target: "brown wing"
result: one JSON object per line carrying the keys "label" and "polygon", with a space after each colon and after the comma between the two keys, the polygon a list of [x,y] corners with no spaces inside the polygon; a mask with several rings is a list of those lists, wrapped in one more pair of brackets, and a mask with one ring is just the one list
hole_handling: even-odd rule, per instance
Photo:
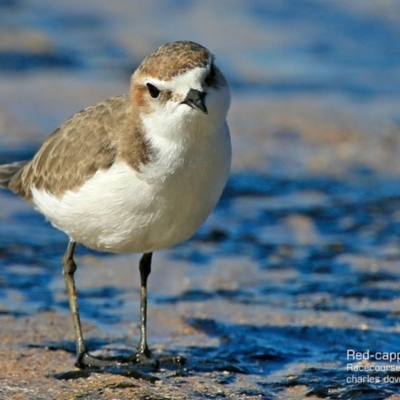
{"label": "brown wing", "polygon": [[48,137],[33,159],[16,173],[9,182],[9,188],[28,200],[32,200],[31,187],[33,186],[39,189],[44,189],[56,196],[60,196],[67,190],[77,189],[99,169],[108,169],[114,162],[117,156],[118,138],[119,133],[126,125],[131,113],[131,103],[128,96],[118,96],[110,99],[95,106],[87,108],[73,116]]}

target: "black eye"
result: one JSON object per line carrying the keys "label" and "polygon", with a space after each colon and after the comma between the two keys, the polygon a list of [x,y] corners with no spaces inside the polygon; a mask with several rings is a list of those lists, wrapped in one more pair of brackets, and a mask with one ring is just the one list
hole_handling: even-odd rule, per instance
{"label": "black eye", "polygon": [[212,86],[216,85],[216,71],[214,65],[211,65],[210,71],[208,75],[205,80],[205,82],[208,86]]}
{"label": "black eye", "polygon": [[160,94],[160,90],[155,86],[149,83],[146,84],[148,85],[146,85],[148,89],[149,93],[152,98],[158,98]]}

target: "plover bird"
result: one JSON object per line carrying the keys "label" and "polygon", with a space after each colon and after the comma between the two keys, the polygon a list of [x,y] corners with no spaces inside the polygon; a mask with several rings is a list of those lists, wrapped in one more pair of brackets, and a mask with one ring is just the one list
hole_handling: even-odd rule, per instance
{"label": "plover bird", "polygon": [[228,178],[231,160],[230,134],[226,119],[230,103],[230,91],[227,81],[215,63],[213,54],[203,46],[189,41],[180,41],[162,45],[146,58],[132,75],[129,94],[114,97],[77,113],[58,128],[48,137],[32,159],[0,166],[0,186],[9,189],[31,203],[54,226],[68,235],[69,243],[62,264],[76,338],[77,357],[76,367],[108,365],[106,361],[90,355],[84,342],[80,321],[74,275],[77,267],[73,258],[76,242],[95,250],[118,253],[142,253],[139,265],[141,285],[141,333],[138,347],[131,359],[133,361],[151,357],[146,335],[147,293],[147,280],[151,270],[152,253],[184,241],[194,234],[216,205]]}

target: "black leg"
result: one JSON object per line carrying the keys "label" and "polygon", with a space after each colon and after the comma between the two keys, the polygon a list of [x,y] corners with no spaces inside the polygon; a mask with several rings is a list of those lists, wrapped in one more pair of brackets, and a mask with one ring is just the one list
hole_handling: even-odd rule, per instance
{"label": "black leg", "polygon": [[76,340],[76,349],[79,361],[79,356],[87,352],[84,343],[80,320],[78,307],[77,302],[77,295],[75,283],[74,278],[74,274],[77,268],[77,267],[73,259],[73,255],[76,243],[71,240],[68,245],[67,250],[63,258],[63,274],[67,290],[69,303],[73,322]]}
{"label": "black leg", "polygon": [[[147,343],[147,281],[151,271],[151,267],[152,253],[144,253],[140,260],[139,267],[141,283],[140,328],[140,340],[136,352],[133,357],[114,359],[99,359],[89,354],[85,345],[82,332],[77,301],[77,293],[74,278],[74,274],[77,268],[73,258],[76,242],[70,241],[66,252],[63,258],[63,273],[66,285],[76,338],[77,360],[75,364],[78,368],[120,366],[126,363],[136,362],[148,364],[152,356]],[[176,363],[183,364],[185,359],[179,357],[164,357],[158,360],[152,360],[156,367],[160,361],[172,361]]]}
{"label": "black leg", "polygon": [[76,340],[77,359],[75,364],[78,368],[91,367],[103,367],[117,364],[113,362],[96,358],[90,355],[87,351],[84,341],[82,332],[78,306],[77,303],[77,293],[74,278],[74,274],[77,268],[77,267],[73,259],[73,255],[76,243],[72,241],[70,241],[63,259],[62,266],[63,264],[63,273],[67,290],[68,296],[73,322]]}
{"label": "black leg", "polygon": [[185,363],[185,359],[180,356],[165,356],[152,360],[152,354],[147,343],[147,281],[151,271],[152,253],[144,253],[140,260],[139,267],[141,282],[141,294],[140,317],[141,321],[140,330],[140,340],[135,355],[134,355],[136,362],[143,363],[152,363],[156,367],[161,363],[173,363],[182,365]]}
{"label": "black leg", "polygon": [[138,362],[143,361],[151,357],[151,353],[148,347],[147,340],[147,283],[148,277],[151,272],[151,267],[152,253],[144,253],[140,260],[139,267],[141,283],[141,292],[140,315],[140,341],[136,353],[136,358]]}

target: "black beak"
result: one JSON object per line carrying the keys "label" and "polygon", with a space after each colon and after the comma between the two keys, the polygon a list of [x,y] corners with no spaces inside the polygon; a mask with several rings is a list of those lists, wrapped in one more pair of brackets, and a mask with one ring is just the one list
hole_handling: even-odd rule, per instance
{"label": "black beak", "polygon": [[204,102],[206,93],[205,92],[201,92],[195,89],[190,89],[185,99],[181,104],[186,104],[192,108],[196,108],[200,110],[206,114],[208,114],[208,111],[206,107]]}

